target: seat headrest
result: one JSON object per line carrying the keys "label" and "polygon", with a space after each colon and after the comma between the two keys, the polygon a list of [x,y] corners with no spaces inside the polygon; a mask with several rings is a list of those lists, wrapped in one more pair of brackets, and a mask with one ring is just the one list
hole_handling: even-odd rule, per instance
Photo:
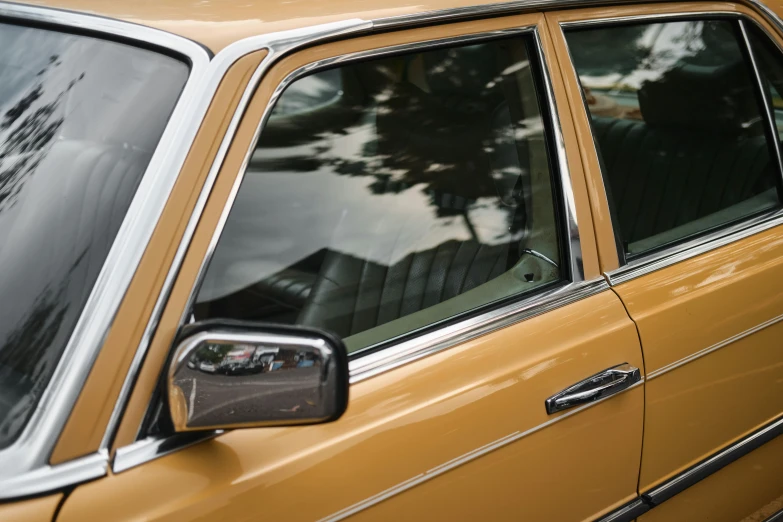
{"label": "seat headrest", "polygon": [[671,69],[658,79],[645,82],[638,92],[639,105],[643,119],[650,127],[671,128],[682,130],[696,130],[710,132],[736,132],[747,128],[758,119],[758,111],[748,71],[744,63],[738,62],[728,65],[715,67],[711,66],[684,65]]}

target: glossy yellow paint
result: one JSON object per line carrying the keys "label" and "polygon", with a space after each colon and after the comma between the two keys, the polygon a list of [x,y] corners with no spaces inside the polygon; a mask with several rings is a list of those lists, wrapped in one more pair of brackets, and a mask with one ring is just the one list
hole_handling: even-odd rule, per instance
{"label": "glossy yellow paint", "polygon": [[[602,369],[625,361],[640,367],[642,363],[636,332],[615,294],[607,291],[442,352],[352,386],[348,412],[337,422],[315,426],[234,431],[114,476],[81,486],[72,493],[58,517],[59,522],[90,520],[259,520],[316,520],[335,513],[494,442],[541,426],[539,430],[393,497],[363,512],[357,519],[398,520],[404,518],[458,520],[586,520],[635,495],[641,441],[643,390],[639,386],[547,426],[544,398]],[[563,491],[569,491],[569,502],[563,502]]]}
{"label": "glossy yellow paint", "polygon": [[783,318],[783,295],[777,282],[783,281],[783,231],[778,227],[620,285],[616,289],[638,326],[644,349],[647,372],[653,376],[647,383],[645,438],[640,488],[646,490],[783,413],[783,363],[780,341],[783,336],[783,322],[776,323],[658,376],[656,372],[670,365],[750,330],[772,319]]}
{"label": "glossy yellow paint", "polygon": [[[637,522],[689,522],[696,521],[725,522],[764,522],[771,515],[783,508],[783,480],[783,437],[779,437],[738,460],[640,517]],[[750,505],[760,506],[759,510],[749,509]]]}
{"label": "glossy yellow paint", "polygon": [[5,504],[0,504],[0,520],[4,522],[49,522],[53,521],[56,510],[63,497],[62,493],[53,495]]}
{"label": "glossy yellow paint", "polygon": [[176,183],[147,249],[136,272],[96,361],[49,461],[54,464],[97,451],[126,375],[151,313],[200,190],[232,114],[252,73],[265,55],[267,51],[260,51],[241,58],[226,74],[218,89]]}

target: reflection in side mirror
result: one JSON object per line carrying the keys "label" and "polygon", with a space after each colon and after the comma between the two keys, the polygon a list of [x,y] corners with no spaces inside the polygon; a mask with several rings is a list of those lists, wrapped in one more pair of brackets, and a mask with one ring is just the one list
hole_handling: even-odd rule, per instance
{"label": "reflection in side mirror", "polygon": [[342,342],[319,330],[299,327],[235,322],[209,322],[188,326],[176,348],[167,374],[168,403],[175,431],[292,425],[328,422],[339,418],[347,407],[349,376],[346,350]]}

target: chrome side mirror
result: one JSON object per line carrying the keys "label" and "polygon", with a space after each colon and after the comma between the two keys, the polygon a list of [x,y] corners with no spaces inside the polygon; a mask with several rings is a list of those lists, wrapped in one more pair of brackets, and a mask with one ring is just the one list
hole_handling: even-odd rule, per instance
{"label": "chrome side mirror", "polygon": [[347,406],[349,380],[346,348],[341,341],[322,331],[301,327],[225,321],[209,321],[191,325],[184,329],[171,360],[167,376],[168,404],[175,431],[292,425],[329,422],[340,418]]}

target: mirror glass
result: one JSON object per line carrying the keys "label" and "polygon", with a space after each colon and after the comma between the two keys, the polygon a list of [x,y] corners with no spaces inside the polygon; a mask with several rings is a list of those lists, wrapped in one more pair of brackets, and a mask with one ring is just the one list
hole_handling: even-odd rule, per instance
{"label": "mirror glass", "polygon": [[168,397],[172,420],[176,431],[301,424],[325,422],[336,419],[343,413],[347,404],[348,375],[346,350],[340,341],[315,330],[298,328],[262,327],[247,325],[195,327],[196,332],[185,336],[177,348],[168,375]]}

